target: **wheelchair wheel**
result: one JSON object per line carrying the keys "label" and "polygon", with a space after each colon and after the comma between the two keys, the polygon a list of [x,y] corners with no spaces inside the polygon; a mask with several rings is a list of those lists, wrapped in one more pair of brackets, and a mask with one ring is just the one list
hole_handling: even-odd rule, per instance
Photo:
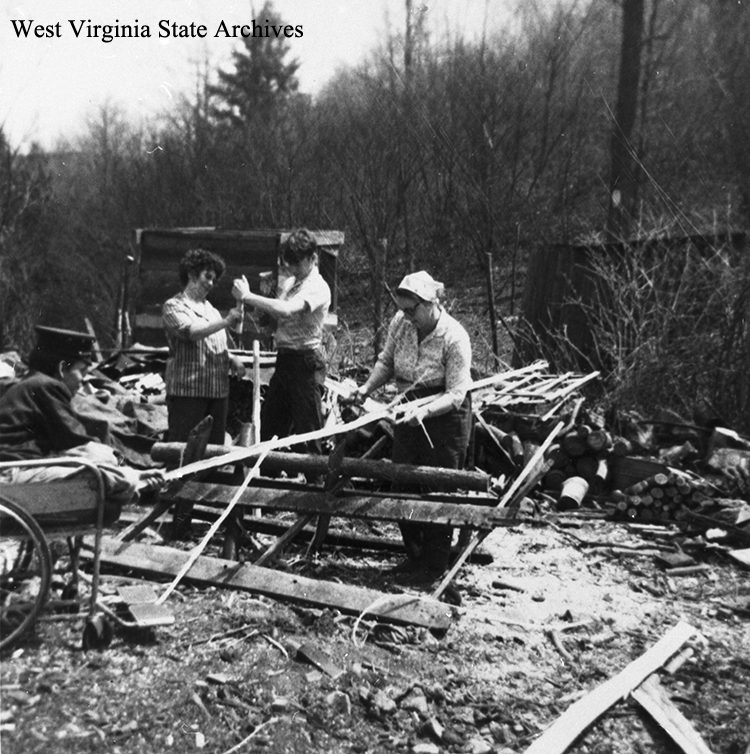
{"label": "wheelchair wheel", "polygon": [[31,515],[16,503],[0,496],[0,652],[14,644],[34,623],[46,604],[49,594],[52,575],[52,561],[49,545],[40,526]]}

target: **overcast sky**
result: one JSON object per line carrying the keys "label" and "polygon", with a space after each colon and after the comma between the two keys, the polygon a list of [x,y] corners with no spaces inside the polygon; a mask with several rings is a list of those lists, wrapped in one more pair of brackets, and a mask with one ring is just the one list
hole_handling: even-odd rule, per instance
{"label": "overcast sky", "polygon": [[[133,118],[147,117],[166,108],[179,92],[193,91],[197,63],[208,55],[213,66],[228,62],[230,50],[240,42],[219,34],[222,20],[228,29],[234,25],[251,24],[253,9],[260,10],[261,0],[113,0],[2,0],[0,27],[0,122],[13,147],[26,146],[34,139],[49,149],[60,135],[73,136],[82,131],[86,115],[93,115],[105,100],[120,105]],[[404,26],[404,0],[274,0],[274,6],[288,25],[301,27],[302,36],[290,40],[291,54],[302,63],[298,74],[302,91],[314,94],[330,79],[338,66],[355,64],[372,51],[384,36],[388,20],[399,32]],[[498,27],[516,0],[428,0],[430,28],[440,36],[448,29],[471,36],[480,34],[486,19],[490,31]],[[94,24],[148,26],[152,37],[114,39],[109,44],[94,36]],[[172,24],[206,26],[206,38],[175,38],[172,29]],[[38,37],[31,31],[27,37],[17,33],[21,20],[43,26]]]}

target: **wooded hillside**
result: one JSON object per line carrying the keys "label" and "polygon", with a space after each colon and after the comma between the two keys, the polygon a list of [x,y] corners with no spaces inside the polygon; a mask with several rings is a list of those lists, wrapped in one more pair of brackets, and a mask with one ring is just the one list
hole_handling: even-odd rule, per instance
{"label": "wooded hillside", "polygon": [[[496,323],[517,310],[528,254],[539,245],[587,243],[610,239],[613,227],[626,239],[746,229],[750,212],[750,133],[747,129],[750,79],[749,16],[745,0],[651,0],[524,2],[507,32],[472,42],[458,35],[430,38],[421,15],[405,0],[405,26],[392,31],[361,67],[341,70],[315,99],[298,92],[297,65],[283,40],[238,46],[232,68],[221,71],[200,65],[192,92],[184,92],[171,110],[146,123],[133,123],[113,105],[103,102],[80,135],[63,140],[52,153],[36,148],[24,155],[0,133],[0,239],[0,348],[25,350],[37,322],[80,328],[89,316],[104,346],[114,346],[116,314],[135,227],[204,226],[243,229],[307,226],[346,232],[340,267],[340,320],[344,328],[366,327],[378,339],[389,301],[382,282],[395,283],[406,271],[425,267],[446,282],[450,298],[476,312],[475,338],[491,349],[504,332]],[[615,120],[622,94],[623,39],[630,47],[629,95],[635,98],[627,135]],[[739,270],[733,306],[744,297],[750,280]],[[613,165],[615,152],[625,166],[622,181]],[[259,14],[282,21],[269,4]],[[613,203],[621,215],[612,223]]]}

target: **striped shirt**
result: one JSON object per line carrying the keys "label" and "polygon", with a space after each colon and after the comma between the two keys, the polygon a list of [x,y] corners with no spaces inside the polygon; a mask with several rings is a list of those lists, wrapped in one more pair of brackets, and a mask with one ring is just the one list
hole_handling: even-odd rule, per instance
{"label": "striped shirt", "polygon": [[276,348],[297,351],[320,348],[322,341],[323,324],[331,302],[331,291],[316,266],[301,282],[291,277],[289,287],[280,291],[279,299],[287,301],[301,299],[305,305],[303,311],[290,317],[279,318],[275,335]]}
{"label": "striped shirt", "polygon": [[376,369],[389,377],[395,377],[397,387],[400,392],[416,388],[442,388],[453,396],[453,404],[456,409],[462,404],[471,383],[471,346],[468,334],[461,324],[442,309],[436,327],[419,343],[416,326],[399,311],[391,320],[384,348],[378,358]]}
{"label": "striped shirt", "polygon": [[191,326],[197,323],[205,324],[222,319],[219,312],[209,301],[199,302],[192,301],[182,292],[167,301],[163,307],[162,316],[169,348],[165,378],[167,395],[184,397],[223,398],[229,394],[229,355],[226,331],[223,329],[197,341],[190,340],[189,334]]}

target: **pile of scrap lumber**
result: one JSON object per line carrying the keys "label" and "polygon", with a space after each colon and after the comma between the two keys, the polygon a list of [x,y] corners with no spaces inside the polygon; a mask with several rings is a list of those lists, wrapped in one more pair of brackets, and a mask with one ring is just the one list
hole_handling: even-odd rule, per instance
{"label": "pile of scrap lumber", "polygon": [[[566,422],[562,432],[568,432],[574,425],[576,416],[583,399],[579,397],[579,390],[598,376],[596,372],[583,376],[573,374],[549,375],[546,362],[536,362],[532,365],[496,378],[491,386],[480,384],[473,399],[474,415],[476,420],[473,464],[479,468],[483,468],[495,476],[515,476],[527,463],[561,418]],[[572,410],[568,411],[570,401],[578,398]],[[554,454],[554,445],[548,452]]]}
{"label": "pile of scrap lumber", "polygon": [[[474,381],[470,387],[475,425],[466,467],[492,479],[489,487],[499,499],[528,465],[556,427],[558,432],[527,475],[537,477],[538,485],[525,486],[558,510],[591,507],[605,510],[614,518],[647,522],[684,520],[686,511],[708,515],[717,509],[713,501],[731,497],[731,490],[703,477],[721,466],[743,470],[750,476],[750,445],[729,430],[705,430],[682,423],[673,415],[648,423],[618,416],[604,417],[588,405],[582,393],[598,378],[598,372],[553,374],[545,360],[511,369]],[[303,474],[308,478],[325,477],[330,473],[329,457],[344,436],[347,468],[352,466],[353,458],[367,457],[359,464],[367,466],[390,457],[393,425],[414,403],[367,401],[364,415],[354,413],[337,401],[347,386],[331,377],[326,380],[326,426],[315,436],[324,440],[328,455],[317,459],[279,452],[308,437],[284,438],[272,446],[264,468],[272,473]],[[252,462],[266,445],[245,448],[227,445],[208,448],[200,467],[180,470],[180,476],[235,462]],[[346,476],[365,490],[388,490],[393,479],[348,468]],[[179,449],[159,442],[154,459],[173,467],[179,462]],[[464,480],[453,490],[480,491]],[[247,422],[251,415],[237,417]]]}
{"label": "pile of scrap lumber", "polygon": [[[438,630],[447,627],[449,614],[436,603],[448,591],[451,580],[479,542],[496,527],[516,524],[523,520],[522,499],[538,482],[545,468],[544,453],[564,424],[559,420],[515,471],[499,478],[477,467],[460,470],[392,464],[387,447],[379,440],[355,458],[346,455],[352,449],[346,438],[353,432],[376,425],[389,437],[388,428],[419,401],[385,404],[369,401],[363,414],[346,422],[329,420],[322,430],[248,445],[207,446],[208,430],[197,428],[190,443],[154,443],[151,458],[167,465],[166,478],[170,484],[153,507],[104,548],[105,562],[183,578],[202,579],[231,586],[222,576],[222,566],[206,558],[201,552],[221,524],[225,525],[224,558],[237,559],[234,550],[225,546],[232,536],[244,537],[255,532],[268,531],[268,514],[291,514],[297,518],[285,521],[274,542],[253,553],[253,564],[243,564],[243,577],[232,581],[233,588],[262,589],[266,594],[311,602],[319,591],[323,602],[344,611],[363,610],[363,605],[380,620],[407,621]],[[295,541],[308,524],[317,522],[313,545],[318,549],[326,540],[331,518],[380,522],[393,525],[405,520],[451,525],[472,535],[449,572],[427,598],[411,599],[394,608],[393,600],[352,587],[303,584],[298,575],[287,576],[265,570]],[[580,376],[549,376],[545,364],[541,362],[474,382],[477,410],[487,407],[503,411],[509,406],[531,405],[544,408],[543,423],[555,422],[557,414],[582,383]],[[176,523],[190,516],[199,517],[212,508],[221,512],[206,517],[214,521],[204,541],[188,557],[175,548],[141,545],[135,540],[149,525],[171,510]],[[331,440],[334,446],[325,457],[284,451],[311,439]],[[329,380],[329,394],[338,395],[344,390]],[[253,465],[249,473],[240,469]]]}
{"label": "pile of scrap lumber", "polygon": [[[489,487],[498,499],[522,473],[557,426],[557,435],[525,477],[534,477],[539,484],[525,486],[538,503],[551,505],[555,509],[597,508],[617,519],[647,523],[684,521],[689,515],[717,516],[737,525],[738,517],[728,514],[726,500],[747,499],[750,488],[750,441],[707,421],[705,426],[693,426],[672,412],[663,411],[651,419],[625,414],[602,416],[583,396],[599,374],[553,373],[546,362],[540,360],[516,369],[509,369],[471,383],[471,389],[475,426],[466,468],[490,477]],[[304,468],[281,468],[289,461],[276,455],[291,444],[283,441],[271,450],[264,468],[312,477],[326,477],[330,472],[328,458],[344,436],[346,461],[364,456],[371,462],[390,458],[393,424],[412,404],[371,401],[366,402],[364,416],[353,413],[337,401],[346,385],[329,376],[324,401],[327,422],[322,433],[327,459],[308,459]],[[139,396],[144,409],[162,410],[164,350],[139,347],[117,354],[98,366],[100,375],[109,375],[126,396]],[[260,391],[256,392],[252,381],[258,370],[248,369],[246,379],[234,384],[230,427],[236,444],[207,449],[203,464],[219,464],[212,457],[227,453],[227,464],[243,454],[241,428],[256,422]],[[362,488],[387,491],[393,480],[359,474],[356,470],[346,475]],[[247,361],[260,357],[260,387],[267,385],[269,354],[243,353]],[[174,449],[167,454],[162,446],[153,461],[175,466]],[[97,391],[88,401],[107,391],[106,386],[96,382]],[[263,448],[259,447],[245,459],[250,463]],[[159,436],[151,431],[149,441],[159,444]],[[464,491],[478,491],[469,485]]]}
{"label": "pile of scrap lumber", "polygon": [[[541,361],[475,381],[471,386],[475,430],[465,471],[400,465],[389,462],[394,423],[418,402],[367,401],[360,415],[336,399],[347,389],[334,379],[327,380],[328,417],[323,430],[257,443],[210,446],[196,433],[193,443],[154,443],[152,459],[167,466],[168,486],[155,506],[105,547],[104,558],[114,564],[234,588],[246,588],[282,598],[331,605],[345,612],[366,610],[380,620],[411,623],[443,631],[450,623],[449,614],[435,603],[446,594],[457,572],[494,528],[532,521],[557,510],[592,509],[601,517],[664,524],[712,513],[713,487],[699,484],[700,476],[670,466],[656,454],[633,455],[644,446],[623,431],[621,424],[606,420],[587,404],[582,392],[599,374],[551,374],[547,363]],[[462,531],[450,570],[428,596],[395,606],[379,593],[353,586],[301,582],[299,574],[281,574],[271,567],[286,549],[303,540],[317,553],[326,542],[339,542],[353,530],[328,531],[332,519],[370,522],[391,527],[404,520],[446,524]],[[139,544],[135,538],[170,510],[177,523],[178,513],[213,522],[211,533],[224,524],[223,559],[209,559],[196,547],[190,557],[179,549]],[[323,457],[286,452],[309,439],[324,439],[328,452]],[[253,550],[233,579],[227,580],[226,561],[239,560],[232,538]],[[388,551],[387,543],[349,537],[355,547]],[[689,507],[690,518],[676,514]]]}
{"label": "pile of scrap lumber", "polygon": [[[545,441],[548,445],[532,476],[538,479],[538,485],[527,485],[526,493],[537,514],[572,513],[629,523],[673,525],[695,533],[710,532],[712,536],[747,547],[750,541],[750,441],[730,429],[715,426],[715,421],[696,426],[665,409],[649,420],[632,413],[601,412],[581,393],[598,375],[551,375],[542,361],[517,372],[508,372],[489,389],[481,387],[475,392],[475,435],[472,460],[474,468],[486,471],[496,480],[492,487],[500,493],[520,475]],[[550,443],[555,426],[559,429]]]}

